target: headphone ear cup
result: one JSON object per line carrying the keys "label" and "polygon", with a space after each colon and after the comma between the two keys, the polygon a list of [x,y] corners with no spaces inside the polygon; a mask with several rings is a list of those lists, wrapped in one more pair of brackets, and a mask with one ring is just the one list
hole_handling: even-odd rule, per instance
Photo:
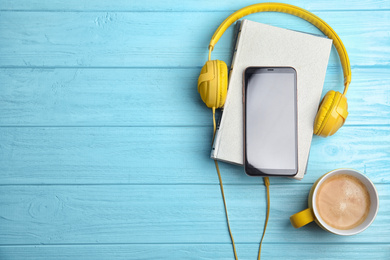
{"label": "headphone ear cup", "polygon": [[339,92],[331,90],[325,96],[321,102],[320,106],[315,119],[314,126],[314,134],[324,137],[330,136],[337,132],[337,131],[344,123],[348,115],[347,109],[348,109],[346,97]]}
{"label": "headphone ear cup", "polygon": [[218,81],[219,79],[218,88],[219,86],[218,93],[218,104],[216,108],[219,108],[223,106],[225,102],[227,94],[228,82],[228,71],[226,63],[222,61],[218,60],[217,59],[218,71]]}
{"label": "headphone ear cup", "polygon": [[200,75],[198,79],[198,91],[203,101],[207,107],[212,108],[219,108],[223,106],[226,98],[227,90],[227,65],[222,61],[216,60],[212,60],[206,62],[201,71]]}

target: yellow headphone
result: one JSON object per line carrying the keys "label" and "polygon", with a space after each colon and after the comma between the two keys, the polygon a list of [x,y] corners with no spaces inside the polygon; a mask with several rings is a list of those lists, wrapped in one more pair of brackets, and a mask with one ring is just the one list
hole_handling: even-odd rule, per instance
{"label": "yellow headphone", "polygon": [[292,5],[280,3],[260,3],[245,7],[237,11],[224,20],[215,32],[211,39],[209,46],[209,53],[208,60],[202,69],[198,81],[198,90],[204,103],[210,108],[214,110],[223,106],[226,98],[228,83],[228,70],[225,62],[218,60],[211,60],[211,54],[215,45],[229,26],[239,19],[250,14],[260,12],[278,12],[287,13],[301,18],[311,23],[323,32],[329,38],[333,40],[333,43],[339,55],[344,75],[344,93],[336,92],[332,90],[327,93],[321,102],[314,123],[314,134],[324,137],[332,135],[344,124],[348,114],[348,110],[347,100],[345,96],[351,81],[351,70],[347,52],[342,42],[334,30],[324,21],[315,15],[304,9]]}

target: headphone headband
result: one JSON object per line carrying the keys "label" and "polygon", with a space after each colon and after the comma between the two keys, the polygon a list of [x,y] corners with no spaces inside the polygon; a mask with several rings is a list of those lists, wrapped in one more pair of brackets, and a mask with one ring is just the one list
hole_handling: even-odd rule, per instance
{"label": "headphone headband", "polygon": [[349,84],[351,81],[351,71],[349,59],[347,52],[341,40],[334,30],[330,27],[327,23],[317,16],[306,10],[292,5],[280,3],[260,3],[245,7],[235,12],[228,17],[222,22],[213,35],[210,41],[209,46],[209,59],[216,43],[218,42],[220,38],[230,25],[239,19],[243,17],[254,13],[263,12],[280,12],[290,14],[301,18],[309,22],[315,26],[325,34],[329,38],[333,40],[333,43],[339,55],[341,64],[343,69],[344,79],[344,96],[348,89]]}

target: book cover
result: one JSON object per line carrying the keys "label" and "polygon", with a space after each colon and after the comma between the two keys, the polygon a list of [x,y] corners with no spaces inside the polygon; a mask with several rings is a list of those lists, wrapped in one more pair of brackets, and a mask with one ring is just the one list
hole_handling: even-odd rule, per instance
{"label": "book cover", "polygon": [[313,125],[320,99],[332,44],[332,40],[327,38],[272,26],[243,19],[241,23],[236,42],[236,47],[234,52],[230,70],[228,91],[221,119],[215,137],[211,154],[211,158],[222,161],[242,165],[243,163],[243,116],[242,97],[243,71],[250,66],[291,66],[297,71],[298,123],[298,174],[293,178],[302,179],[306,171],[313,133]]}

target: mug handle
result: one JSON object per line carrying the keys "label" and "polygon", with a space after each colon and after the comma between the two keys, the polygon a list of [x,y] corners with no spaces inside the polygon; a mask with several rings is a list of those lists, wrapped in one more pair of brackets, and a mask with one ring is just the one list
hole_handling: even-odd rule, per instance
{"label": "mug handle", "polygon": [[315,220],[315,217],[312,209],[310,208],[308,208],[295,214],[291,216],[290,217],[291,224],[295,227],[293,228],[299,228]]}

